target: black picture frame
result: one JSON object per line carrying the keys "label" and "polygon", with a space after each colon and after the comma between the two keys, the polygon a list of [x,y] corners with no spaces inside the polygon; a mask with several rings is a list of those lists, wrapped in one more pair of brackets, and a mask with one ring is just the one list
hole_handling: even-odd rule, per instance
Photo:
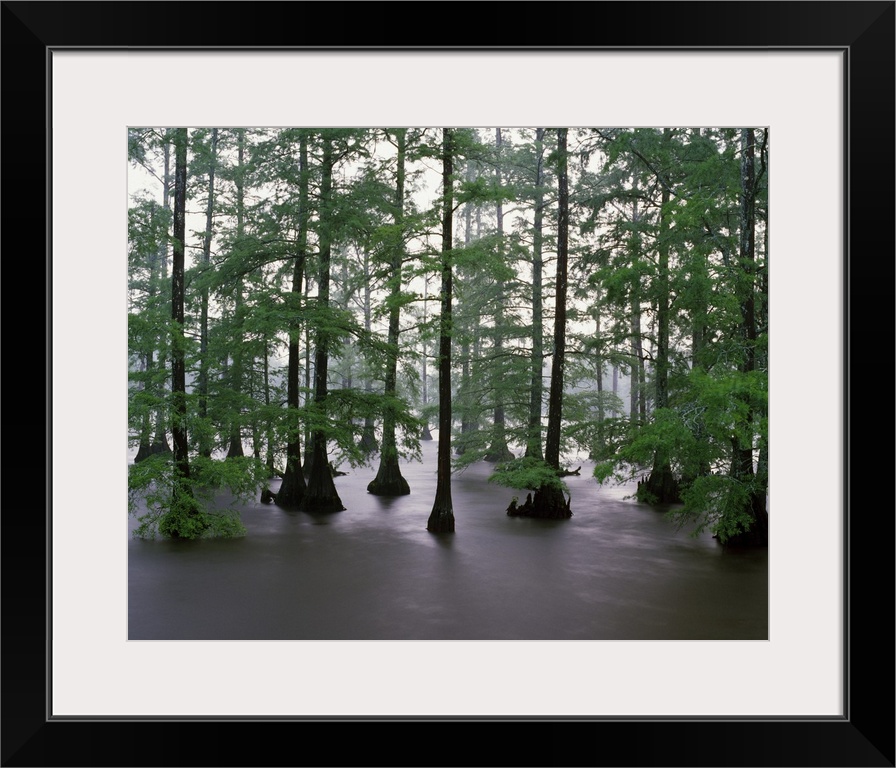
{"label": "black picture frame", "polygon": [[[836,718],[727,718],[588,719],[432,718],[281,721],[251,718],[55,719],[48,717],[49,471],[29,483],[7,477],[17,492],[3,514],[2,766],[273,765],[894,766],[894,534],[890,486],[878,486],[891,465],[878,461],[880,445],[893,445],[889,428],[877,435],[863,426],[893,423],[889,391],[876,392],[891,364],[894,278],[894,2],[806,2],[587,2],[451,4],[235,2],[2,2],[3,219],[11,286],[33,285],[37,266],[49,297],[51,258],[37,258],[47,226],[49,53],[61,47],[92,48],[392,47],[409,50],[424,48],[701,48],[839,49],[845,53],[847,188],[844,192],[847,266],[844,286],[846,367],[844,376],[844,481],[845,647],[844,716]],[[5,334],[13,367],[12,397],[19,398],[16,374],[20,360],[35,361],[34,344],[46,340],[47,390],[37,407],[47,414],[47,430],[31,430],[32,445],[15,421],[16,451],[30,470],[51,445],[49,394],[65,377],[49,368],[49,301],[42,335],[34,315],[12,321],[16,335]],[[711,672],[736,680],[750,671],[735,667]],[[46,514],[33,498],[40,486],[47,489]],[[450,15],[475,14],[475,24],[449,22]],[[283,24],[291,5],[305,23]],[[828,361],[819,361],[819,376],[836,375]],[[831,468],[819,467],[818,476],[802,480],[820,484]],[[430,45],[407,45],[407,39],[426,39]],[[851,452],[853,430],[862,435]],[[24,259],[22,242],[33,255]]]}

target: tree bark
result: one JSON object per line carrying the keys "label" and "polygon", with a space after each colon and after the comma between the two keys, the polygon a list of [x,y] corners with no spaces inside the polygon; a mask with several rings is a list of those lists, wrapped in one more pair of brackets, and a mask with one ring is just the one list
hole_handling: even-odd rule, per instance
{"label": "tree bark", "polygon": [[[230,367],[231,387],[237,402],[242,394],[244,361],[242,323],[242,281],[238,279],[234,287],[234,321],[236,338],[233,347],[232,363]],[[238,135],[238,159],[236,179],[237,229],[236,239],[238,248],[244,247],[243,241],[244,233],[244,210],[245,204],[244,175],[245,129],[241,128],[236,130]],[[236,412],[231,415],[230,424],[228,458],[244,456],[242,440],[241,410],[237,404]]]}
{"label": "tree bark", "polygon": [[[302,450],[300,409],[300,349],[301,325],[297,314],[291,325],[289,336],[287,372],[287,425],[288,433],[284,476],[275,499],[277,505],[284,508],[298,508],[306,490],[306,482],[302,467]],[[306,133],[302,133],[299,140],[299,182],[297,252],[294,257],[291,291],[292,298],[297,304],[302,300],[309,216],[308,170],[307,151],[308,141]]]}
{"label": "tree bark", "polygon": [[[421,439],[425,441],[432,441],[432,436],[428,422],[428,418],[425,414],[426,407],[428,403],[428,376],[427,357],[428,353],[426,340],[422,344],[422,370],[421,374],[422,386],[422,403],[424,414],[424,422]],[[428,276],[424,276],[423,301],[423,324],[425,325],[427,321],[427,298]]]}
{"label": "tree bark", "polygon": [[[493,377],[492,388],[495,400],[493,415],[493,423],[490,448],[483,459],[490,462],[501,462],[511,460],[514,456],[508,447],[506,439],[506,419],[502,383],[504,366],[502,356],[504,341],[504,280],[499,276],[497,280],[497,292],[494,319],[494,329],[493,344],[494,358],[492,364]],[[498,201],[496,208],[498,247],[498,256],[504,258],[504,216],[502,203]],[[496,128],[496,150],[498,154],[495,172],[496,185],[500,188],[502,183],[501,164],[502,132],[500,128]]]}
{"label": "tree bark", "polygon": [[[461,379],[459,388],[460,428],[460,437],[455,446],[456,455],[463,455],[467,449],[468,436],[475,432],[477,428],[478,414],[474,412],[471,390],[473,383],[471,373],[471,344],[470,339],[476,330],[469,316],[469,311],[464,311],[456,318],[455,327],[462,326],[460,334],[461,340]],[[473,202],[467,201],[464,206],[464,246],[468,247],[473,241]],[[472,185],[476,177],[476,164],[469,158],[466,163],[466,181]],[[462,301],[460,291],[465,282],[459,274],[458,298]]]}
{"label": "tree bark", "polygon": [[[199,438],[199,453],[206,458],[211,457],[212,449],[209,431],[207,431],[209,370],[208,359],[209,329],[208,325],[209,297],[208,287],[204,284],[201,295],[200,322],[200,356],[198,378],[198,403],[199,417],[202,431]],[[208,184],[205,233],[201,261],[203,269],[208,269],[210,264],[211,245],[213,230],[214,198],[218,128],[212,128],[210,139],[208,173]]]}
{"label": "tree bark", "polygon": [[[669,326],[670,278],[669,269],[670,235],[669,214],[670,190],[664,182],[662,186],[657,247],[658,264],[656,293],[657,311],[657,326],[655,360],[655,409],[668,408]],[[650,503],[680,503],[681,497],[678,479],[672,471],[670,457],[665,450],[657,450],[654,454],[653,467],[645,482],[639,490]],[[668,145],[671,140],[671,129],[665,128],[663,141]]]}
{"label": "tree bark", "polygon": [[[558,138],[558,206],[556,291],[553,353],[549,397],[548,421],[545,448],[545,462],[559,473],[565,360],[568,277],[568,221],[567,128],[558,128],[557,132]],[[535,490],[531,516],[551,518],[569,518],[572,514],[569,503],[560,487],[551,484]]]}
{"label": "tree bark", "polygon": [[390,301],[388,331],[389,358],[387,364],[384,385],[384,392],[387,400],[384,417],[379,469],[375,478],[366,488],[371,494],[383,496],[395,496],[410,494],[409,484],[401,474],[398,458],[395,411],[392,403],[397,393],[397,371],[399,351],[399,326],[400,314],[401,270],[404,254],[404,212],[406,138],[407,129],[398,129],[396,133],[397,157],[396,184],[393,218],[395,225],[395,238],[392,244]]}
{"label": "tree bark", "polygon": [[[327,438],[324,430],[317,426],[312,433],[312,459],[306,490],[300,503],[300,510],[311,512],[331,512],[345,509],[337,492],[327,456]],[[329,305],[330,269],[333,224],[332,176],[335,163],[331,138],[324,136],[323,143],[320,232],[319,237],[320,265],[318,299],[321,308],[326,309]],[[329,347],[329,333],[319,328],[316,335],[315,366],[315,405],[321,412],[324,408],[327,396],[327,383]]]}
{"label": "tree bark", "polygon": [[[755,255],[755,136],[753,128],[745,128],[740,130],[741,168],[740,232],[739,234],[740,268],[738,277],[741,318],[739,333],[743,354],[740,370],[743,374],[751,374],[756,368]],[[731,474],[735,479],[751,488],[747,512],[752,519],[749,529],[728,539],[726,545],[753,545],[764,546],[768,544],[768,519],[765,488],[757,488],[753,463],[754,446],[751,437],[735,436],[732,441],[733,451]],[[751,402],[747,401],[747,424],[752,425],[755,410]]]}
{"label": "tree bark", "polygon": [[[644,379],[643,354],[641,330],[641,290],[639,278],[635,276],[631,289],[630,304],[630,328],[632,360],[630,382],[630,419],[633,424],[639,422],[639,404],[643,402],[643,390],[642,383]],[[637,200],[634,200],[632,206],[632,223],[637,229],[637,224],[640,219]],[[644,408],[641,408],[640,417],[641,422],[645,417]],[[636,242],[640,244],[640,238],[636,230]],[[640,254],[634,254],[636,258]]]}
{"label": "tree bark", "polygon": [[[166,433],[169,417],[161,405],[155,411],[154,433],[151,439],[144,447],[142,443],[135,459],[135,463],[155,454],[172,452]],[[170,128],[164,131],[163,144],[162,206],[166,213],[169,209],[171,177],[170,168]],[[159,248],[158,255],[152,260],[150,283],[150,299],[154,294],[154,286],[159,278],[163,284],[167,279],[167,242]],[[152,382],[152,371],[155,366],[151,350],[147,358],[147,380]],[[164,385],[153,386],[160,403],[164,395]],[[157,362],[160,369],[165,367],[164,355],[160,352]],[[161,346],[165,345],[167,340],[161,337]]]}
{"label": "tree bark", "polygon": [[[364,295],[364,315],[365,331],[370,334],[372,325],[371,280],[369,251],[364,249],[364,274],[365,278]],[[366,454],[371,455],[379,450],[375,432],[375,423],[372,416],[366,416],[359,444],[359,448]],[[365,379],[364,388],[366,393],[373,394],[373,387],[369,374]]]}
{"label": "tree bark", "polygon": [[185,336],[183,327],[185,316],[185,211],[187,164],[187,132],[185,128],[175,129],[175,191],[172,268],[172,338],[171,347],[172,369],[172,430],[175,467],[179,475],[185,479],[190,478],[189,449],[186,422]]}
{"label": "tree bark", "polygon": [[541,443],[542,438],[543,378],[544,357],[542,284],[543,274],[543,253],[544,175],[543,159],[544,155],[543,144],[546,130],[538,127],[535,134],[536,166],[534,209],[532,287],[532,371],[530,391],[530,403],[527,436],[526,457],[543,458]]}
{"label": "tree bark", "polygon": [[453,226],[453,129],[443,128],[442,160],[443,193],[442,210],[441,304],[439,351],[439,422],[437,476],[437,484],[434,504],[427,523],[427,530],[434,533],[447,533],[456,531],[451,492],[451,376],[452,294],[452,263],[451,259]]}
{"label": "tree bark", "polygon": [[[153,455],[160,453],[171,454],[171,449],[167,441],[163,410],[159,409],[147,409],[142,420],[140,446],[133,462],[138,463]],[[154,382],[156,366],[155,349],[157,337],[153,336],[154,342],[143,357],[145,379],[142,389],[160,400],[164,392],[164,384]],[[147,290],[148,298],[147,303],[150,307],[154,301],[159,280],[160,265],[164,258],[164,253],[168,243],[163,243],[149,258],[149,278]],[[151,225],[155,216],[155,207],[149,212]],[[163,354],[159,354],[159,367],[163,366]],[[163,197],[168,198],[167,189]]]}
{"label": "tree bark", "polygon": [[172,490],[171,504],[160,522],[160,531],[173,538],[187,537],[192,539],[208,525],[197,521],[201,514],[194,502],[190,475],[189,446],[186,423],[187,417],[185,367],[184,305],[185,301],[185,225],[187,166],[187,128],[179,128],[174,130],[175,154],[175,192],[173,238],[171,305],[171,362],[172,373],[171,394],[172,398],[171,417],[171,426],[175,475]]}
{"label": "tree bark", "polygon": [[604,423],[605,415],[603,401],[603,395],[604,385],[603,381],[604,371],[601,336],[600,290],[598,288],[594,310],[595,324],[595,377],[597,396],[597,429],[594,443],[591,449],[589,458],[594,460],[603,455],[604,441]]}

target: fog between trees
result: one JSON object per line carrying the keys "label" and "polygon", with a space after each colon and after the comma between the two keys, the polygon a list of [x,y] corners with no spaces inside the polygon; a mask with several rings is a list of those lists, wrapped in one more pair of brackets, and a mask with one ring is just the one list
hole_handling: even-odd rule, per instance
{"label": "fog between trees", "polygon": [[[725,544],[767,544],[768,130],[745,128],[478,128],[260,129],[255,128],[132,128],[129,133],[129,423],[131,512],[140,515],[140,536],[241,535],[238,509],[218,509],[210,500],[219,488],[294,510],[344,512],[335,478],[340,467],[369,472],[371,495],[413,494],[400,469],[403,461],[420,459],[421,440],[438,440],[438,486],[426,528],[440,535],[464,526],[451,501],[451,473],[477,461],[491,464],[493,482],[509,487],[507,514],[567,518],[578,513],[562,477],[587,460],[599,482],[638,478],[637,499],[661,507],[694,533],[710,529]],[[267,482],[283,477],[275,495]]]}

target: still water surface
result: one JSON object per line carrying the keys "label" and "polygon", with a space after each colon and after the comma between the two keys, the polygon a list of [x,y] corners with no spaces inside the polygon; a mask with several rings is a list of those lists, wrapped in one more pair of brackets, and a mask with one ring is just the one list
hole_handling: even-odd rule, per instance
{"label": "still water surface", "polygon": [[128,539],[129,640],[768,640],[768,550],[725,551],[708,533],[693,539],[688,529],[677,530],[660,510],[627,498],[635,486],[600,487],[591,475],[593,465],[583,460],[581,475],[565,478],[572,495],[573,518],[559,522],[509,517],[505,511],[515,492],[486,482],[492,465],[475,465],[452,479],[456,533],[436,536],[424,530],[435,495],[435,441],[424,443],[424,461],[405,464],[402,470],[411,487],[411,495],[387,500],[365,492],[377,467],[352,470],[334,480],[346,511],[317,516],[253,502],[240,515],[249,532],[244,538],[177,541]]}

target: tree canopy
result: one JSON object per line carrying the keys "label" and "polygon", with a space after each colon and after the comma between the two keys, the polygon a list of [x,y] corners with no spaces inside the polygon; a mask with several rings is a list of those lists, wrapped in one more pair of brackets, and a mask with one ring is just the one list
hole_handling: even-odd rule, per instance
{"label": "tree canopy", "polygon": [[[129,135],[129,422],[131,510],[140,517],[139,535],[240,535],[238,513],[222,514],[210,500],[224,487],[234,495],[312,512],[342,512],[337,479],[342,465],[370,472],[369,493],[388,496],[414,493],[400,471],[400,460],[418,460],[431,426],[439,431],[439,486],[428,528],[437,533],[454,531],[449,476],[476,462],[490,463],[492,482],[530,493],[523,506],[513,501],[507,513],[569,518],[577,510],[562,477],[591,461],[596,483],[637,481],[636,499],[659,506],[694,533],[710,530],[723,544],[767,544],[768,420],[768,129],[747,128],[196,128],[131,128]],[[268,490],[271,478],[283,479],[276,494]]]}

